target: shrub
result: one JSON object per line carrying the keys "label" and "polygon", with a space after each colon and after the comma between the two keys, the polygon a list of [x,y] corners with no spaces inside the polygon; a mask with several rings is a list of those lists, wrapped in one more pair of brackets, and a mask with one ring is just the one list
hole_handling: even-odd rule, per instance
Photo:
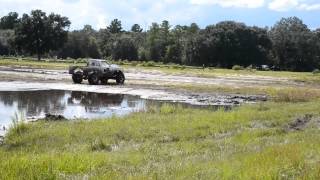
{"label": "shrub", "polygon": [[12,118],[12,122],[11,131],[19,135],[21,135],[27,128],[27,126],[25,122],[25,118],[23,113],[21,112],[20,114],[16,113],[15,114]]}
{"label": "shrub", "polygon": [[125,63],[123,61],[119,60],[117,64],[120,65],[125,65]]}
{"label": "shrub", "polygon": [[139,63],[138,61],[132,61],[131,64],[132,66],[136,66],[140,64]]}
{"label": "shrub", "polygon": [[106,151],[111,152],[112,150],[112,146],[107,144],[100,139],[96,139],[95,141],[91,143],[91,150],[94,151]]}
{"label": "shrub", "polygon": [[142,65],[142,66],[147,67],[155,67],[156,66],[155,62],[151,61],[147,61],[149,62],[144,62]]}
{"label": "shrub", "polygon": [[315,69],[315,71],[314,69],[312,73],[315,74],[320,74],[320,70],[319,69]]}
{"label": "shrub", "polygon": [[246,66],[246,70],[252,72],[256,71],[255,67],[252,65],[251,65],[247,67]]}
{"label": "shrub", "polygon": [[234,65],[232,68],[232,70],[244,70],[244,67],[239,65]]}

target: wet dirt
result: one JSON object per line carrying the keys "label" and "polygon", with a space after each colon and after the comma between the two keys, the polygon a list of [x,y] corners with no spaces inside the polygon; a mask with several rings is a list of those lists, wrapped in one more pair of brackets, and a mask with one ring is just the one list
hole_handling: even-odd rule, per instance
{"label": "wet dirt", "polygon": [[32,90],[60,90],[81,91],[105,93],[118,94],[122,94],[139,96],[144,99],[168,101],[186,103],[196,105],[214,105],[221,106],[236,105],[244,103],[254,103],[258,101],[266,101],[268,96],[262,95],[248,95],[228,94],[216,92],[203,93],[165,88],[166,85],[183,83],[190,84],[228,86],[236,88],[242,86],[259,86],[274,85],[278,86],[297,85],[297,83],[284,78],[245,76],[218,76],[213,78],[209,78],[186,75],[168,74],[154,70],[144,70],[130,69],[125,72],[126,78],[126,85],[122,86],[113,86],[112,84],[107,86],[90,86],[86,83],[82,84],[73,84],[70,76],[66,70],[58,70],[36,69],[24,67],[12,67],[0,66],[0,91],[4,91],[11,90],[15,91]]}

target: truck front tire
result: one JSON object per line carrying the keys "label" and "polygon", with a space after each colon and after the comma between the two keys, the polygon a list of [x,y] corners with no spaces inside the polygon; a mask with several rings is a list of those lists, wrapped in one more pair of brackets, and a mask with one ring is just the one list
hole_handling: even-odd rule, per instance
{"label": "truck front tire", "polygon": [[77,72],[73,74],[72,77],[74,83],[77,84],[81,84],[83,80],[83,76],[81,72]]}
{"label": "truck front tire", "polygon": [[91,74],[88,79],[89,84],[92,85],[98,85],[99,83],[99,77],[95,74]]}
{"label": "truck front tire", "polygon": [[125,80],[125,76],[124,76],[123,72],[119,71],[116,76],[116,83],[120,85],[124,84]]}

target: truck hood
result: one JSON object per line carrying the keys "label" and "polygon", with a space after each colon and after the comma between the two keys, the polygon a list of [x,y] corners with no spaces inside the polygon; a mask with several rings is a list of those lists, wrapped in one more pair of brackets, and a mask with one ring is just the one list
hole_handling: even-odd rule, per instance
{"label": "truck hood", "polygon": [[109,68],[115,69],[119,69],[121,68],[117,65],[113,64],[109,66],[111,67]]}

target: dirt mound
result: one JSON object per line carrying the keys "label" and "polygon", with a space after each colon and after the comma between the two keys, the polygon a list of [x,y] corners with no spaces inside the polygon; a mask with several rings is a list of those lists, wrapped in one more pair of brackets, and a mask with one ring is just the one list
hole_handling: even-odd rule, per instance
{"label": "dirt mound", "polygon": [[288,130],[299,131],[304,129],[311,120],[312,120],[313,116],[312,114],[307,114],[302,117],[298,118],[289,124]]}
{"label": "dirt mound", "polygon": [[60,115],[46,114],[44,120],[49,121],[66,121],[67,120],[64,116]]}

